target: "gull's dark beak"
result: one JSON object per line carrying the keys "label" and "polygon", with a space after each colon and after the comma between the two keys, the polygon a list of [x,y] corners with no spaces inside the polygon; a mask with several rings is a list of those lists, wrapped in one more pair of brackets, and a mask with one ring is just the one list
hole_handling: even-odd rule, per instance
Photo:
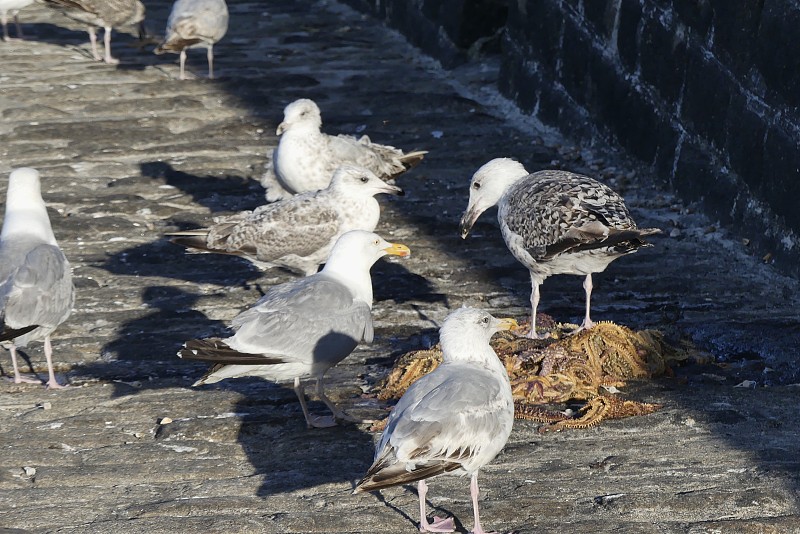
{"label": "gull's dark beak", "polygon": [[475,222],[482,212],[478,211],[473,207],[469,207],[462,217],[459,227],[460,235],[462,239],[466,239],[469,233]]}

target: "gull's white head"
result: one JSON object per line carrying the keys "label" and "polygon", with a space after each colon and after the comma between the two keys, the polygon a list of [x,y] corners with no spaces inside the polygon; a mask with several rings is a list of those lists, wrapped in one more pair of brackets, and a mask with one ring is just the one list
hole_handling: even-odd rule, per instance
{"label": "gull's white head", "polygon": [[388,184],[379,178],[371,171],[365,168],[358,166],[345,164],[339,167],[335,171],[328,189],[349,196],[373,196],[380,193],[386,193],[401,196],[405,194],[401,188]]}
{"label": "gull's white head", "polygon": [[284,110],[284,121],[277,127],[276,134],[280,135],[292,128],[303,129],[311,129],[319,131],[322,124],[321,113],[319,108],[313,100],[307,99],[299,99],[286,106]]}
{"label": "gull's white head", "polygon": [[510,186],[529,174],[522,164],[510,158],[496,158],[483,165],[476,171],[471,180],[468,206],[461,220],[460,227],[461,238],[466,238],[478,217],[487,209],[497,204],[505,192]]}
{"label": "gull's white head", "polygon": [[55,244],[55,238],[52,231],[44,202],[41,196],[40,176],[38,171],[32,168],[18,168],[10,173],[6,199],[6,206],[1,237],[5,238],[12,234],[22,234],[38,237],[48,243]]}
{"label": "gull's white head", "polygon": [[388,242],[375,233],[362,230],[352,230],[339,237],[332,249],[323,271],[329,271],[333,270],[345,272],[349,270],[360,269],[368,270],[378,259],[386,255],[393,255],[405,257],[410,255],[410,250],[407,246]]}
{"label": "gull's white head", "polygon": [[496,359],[494,352],[489,345],[490,338],[498,331],[510,329],[518,325],[514,319],[507,318],[497,319],[487,312],[475,308],[463,307],[451,312],[446,318],[440,330],[440,339],[445,361],[483,360],[491,354]]}

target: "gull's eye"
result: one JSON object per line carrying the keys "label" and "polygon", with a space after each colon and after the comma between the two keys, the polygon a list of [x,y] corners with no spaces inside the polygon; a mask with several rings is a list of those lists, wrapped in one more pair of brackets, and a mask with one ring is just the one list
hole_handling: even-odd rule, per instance
{"label": "gull's eye", "polygon": [[478,190],[480,189],[482,184],[479,182],[475,182],[472,187],[476,190]]}
{"label": "gull's eye", "polygon": [[373,244],[375,245],[379,245],[380,243],[380,241],[378,240],[374,240]]}
{"label": "gull's eye", "polygon": [[362,176],[360,179],[360,180],[362,183],[366,183],[369,182],[369,177],[365,176]]}
{"label": "gull's eye", "polygon": [[484,316],[481,320],[480,322],[484,325],[488,325],[489,323],[489,318],[488,316]]}

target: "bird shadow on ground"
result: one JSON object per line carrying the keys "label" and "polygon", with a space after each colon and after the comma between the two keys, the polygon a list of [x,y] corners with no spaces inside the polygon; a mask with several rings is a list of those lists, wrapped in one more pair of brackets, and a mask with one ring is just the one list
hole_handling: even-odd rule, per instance
{"label": "bird shadow on ground", "polygon": [[[238,440],[257,474],[263,475],[264,479],[256,494],[261,497],[290,492],[294,490],[344,482],[348,483],[349,489],[335,492],[337,497],[346,498],[371,463],[373,447],[372,435],[352,424],[345,424],[331,428],[317,429],[307,429],[299,405],[292,388],[280,388],[276,386],[273,395],[245,395],[237,404],[237,412],[241,414],[241,424]],[[312,413],[327,413],[327,408],[321,403],[312,400],[309,406]],[[280,395],[287,404],[277,414],[276,395]]]}
{"label": "bird shadow on ground", "polygon": [[202,366],[180,361],[176,355],[178,350],[186,340],[192,337],[206,337],[218,335],[225,331],[226,326],[222,321],[209,319],[202,313],[191,309],[201,296],[175,287],[165,286],[150,286],[144,289],[142,296],[143,305],[153,311],[121,324],[118,336],[101,348],[101,360],[78,367],[71,373],[78,382],[83,375],[112,381],[115,386],[113,397],[135,394],[142,389],[173,387],[176,379],[185,384],[187,375],[191,375]]}
{"label": "bird shadow on ground", "polygon": [[234,256],[218,254],[195,254],[187,253],[184,247],[171,243],[165,238],[149,243],[137,245],[112,254],[102,263],[96,266],[116,275],[163,277],[197,283],[213,284],[223,286],[248,286],[248,282],[256,280],[262,276],[262,272],[249,261]]}
{"label": "bird shadow on ground", "polygon": [[196,175],[175,169],[171,163],[159,161],[152,161],[140,163],[141,177],[162,180],[168,185],[172,186],[192,196],[194,202],[208,208],[213,212],[251,210],[265,203],[263,189],[257,181],[241,176],[230,176]]}

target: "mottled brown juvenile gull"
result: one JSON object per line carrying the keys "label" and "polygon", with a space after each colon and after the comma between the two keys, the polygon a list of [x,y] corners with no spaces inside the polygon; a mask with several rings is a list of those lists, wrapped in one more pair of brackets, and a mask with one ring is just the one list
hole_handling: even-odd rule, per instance
{"label": "mottled brown juvenile gull", "polygon": [[[300,402],[308,427],[325,427],[335,425],[335,419],[353,420],[333,404],[324,393],[323,374],[351,353],[362,339],[369,344],[373,338],[371,311],[373,297],[370,270],[375,261],[386,254],[407,256],[411,253],[406,246],[387,242],[372,232],[355,230],[342,235],[335,245],[324,267],[319,273],[273,287],[252,307],[233,318],[232,327],[236,332],[232,337],[189,341],[179,353],[182,358],[207,361],[216,364],[195,385],[214,383],[227,378],[258,376],[278,382],[294,380],[294,389]],[[315,377],[319,397],[333,413],[332,417],[311,416],[307,409],[301,378]]]}
{"label": "mottled brown juvenile gull", "polygon": [[631,217],[622,197],[600,182],[589,177],[562,170],[545,170],[529,174],[520,163],[508,158],[497,158],[483,165],[472,177],[468,207],[460,223],[461,238],[466,238],[475,221],[489,207],[498,205],[498,218],[505,243],[515,258],[529,269],[532,286],[531,300],[532,310],[530,337],[536,338],[536,316],[539,299],[539,287],[547,277],[557,274],[585,275],[584,287],[586,295],[585,316],[579,331],[594,325],[590,318],[590,303],[592,287],[592,273],[604,271],[610,262],[619,257],[649,245],[643,238],[661,231],[656,228],[639,229]]}
{"label": "mottled brown juvenile gull", "polygon": [[0,341],[10,341],[8,347],[11,354],[15,382],[39,382],[21,377],[17,363],[16,347],[26,347],[30,341],[44,339],[44,349],[48,367],[49,378],[47,385],[50,389],[63,387],[56,380],[53,369],[50,334],[69,317],[74,301],[74,291],[70,266],[55,239],[41,194],[39,173],[31,168],[21,168],[13,171],[10,175],[3,226],[0,235],[0,319],[2,326]]}
{"label": "mottled brown juvenile gull", "polygon": [[179,79],[185,79],[185,72],[186,50],[190,48],[203,47],[207,48],[208,74],[209,79],[214,79],[213,66],[213,45],[223,38],[228,28],[229,14],[225,0],[175,0],[167,24],[165,40],[155,50],[156,54],[171,52],[180,54],[180,74]]}
{"label": "mottled brown juvenile gull", "polygon": [[18,11],[33,3],[33,0],[0,0],[0,23],[2,24],[3,36],[3,41],[9,41],[10,39],[7,28],[8,16],[9,12],[13,16],[17,32],[17,37],[21,39],[24,37],[21,26],[18,19]]}
{"label": "mottled brown juvenile gull", "polygon": [[[118,64],[120,62],[111,56],[111,29],[142,23],[145,16],[145,5],[139,0],[45,0],[46,3],[58,9],[66,16],[74,20],[87,24],[94,59],[111,64]],[[102,58],[97,49],[96,27],[104,27],[104,55]],[[144,30],[140,26],[140,35],[144,35]]]}
{"label": "mottled brown juvenile gull", "polygon": [[280,137],[278,147],[273,150],[272,164],[262,178],[261,183],[265,188],[267,201],[273,201],[303,192],[319,190],[327,187],[336,168],[345,163],[367,168],[384,180],[390,180],[419,163],[427,151],[417,151],[406,153],[394,147],[372,143],[368,136],[358,138],[346,135],[332,136],[321,132],[322,119],[319,107],[311,99],[299,99],[286,106],[283,121],[278,127],[276,132]]}
{"label": "mottled brown juvenile gull", "polygon": [[384,432],[376,448],[374,462],[353,493],[376,490],[417,481],[420,506],[420,532],[453,532],[454,526],[453,518],[427,520],[425,501],[427,490],[425,479],[441,474],[469,474],[475,526],[472,532],[479,534],[485,533],[479,521],[477,471],[490,462],[504,447],[512,429],[514,407],[509,379],[504,367],[488,342],[495,332],[517,326],[513,319],[496,319],[488,313],[472,308],[462,308],[452,312],[445,320],[439,332],[444,361],[432,372],[415,381],[392,410]]}
{"label": "mottled brown juvenile gull", "polygon": [[345,164],[337,170],[330,185],[322,191],[305,193],[230,217],[216,219],[215,224],[208,228],[171,233],[173,242],[196,250],[242,256],[263,269],[280,266],[307,276],[316,273],[320,264],[324,263],[338,237],[351,230],[373,231],[379,221],[380,207],[374,195],[381,193],[401,195],[403,191],[398,187],[385,183],[367,169]]}

